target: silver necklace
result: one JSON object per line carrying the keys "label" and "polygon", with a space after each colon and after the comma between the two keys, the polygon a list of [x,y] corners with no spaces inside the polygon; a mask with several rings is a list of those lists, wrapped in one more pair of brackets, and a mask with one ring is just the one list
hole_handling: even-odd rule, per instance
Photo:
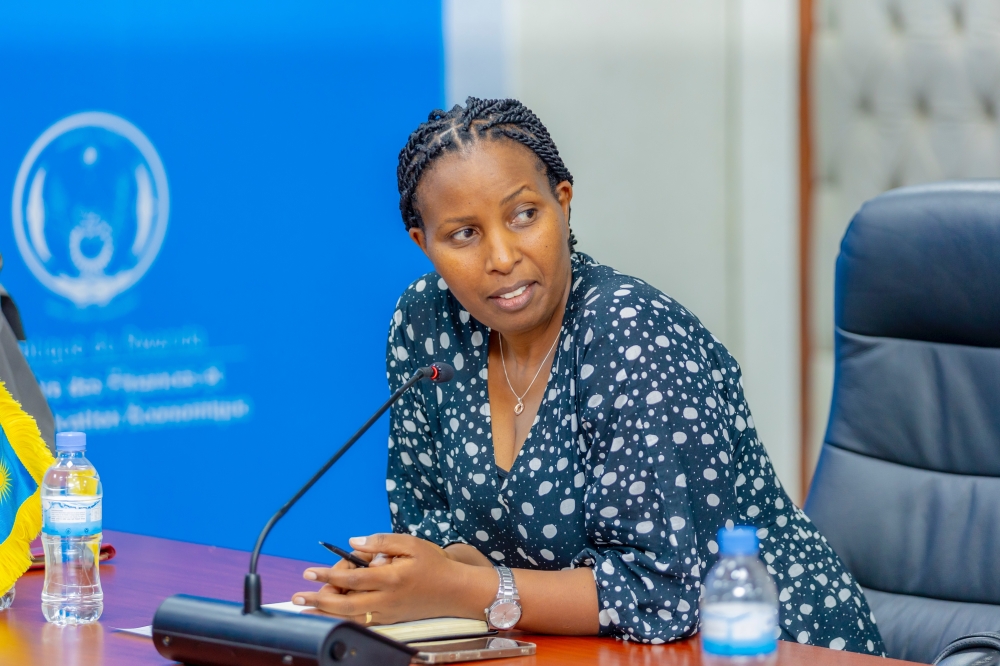
{"label": "silver necklace", "polygon": [[511,391],[517,399],[517,403],[514,408],[515,415],[520,415],[524,408],[523,399],[531,388],[538,376],[546,360],[551,353],[558,342],[560,336],[558,334],[549,350],[543,358],[535,375],[522,395],[518,396],[509,379],[505,362],[503,350],[503,342],[502,335],[498,330],[498,334],[500,341],[500,346],[501,358],[506,380]]}

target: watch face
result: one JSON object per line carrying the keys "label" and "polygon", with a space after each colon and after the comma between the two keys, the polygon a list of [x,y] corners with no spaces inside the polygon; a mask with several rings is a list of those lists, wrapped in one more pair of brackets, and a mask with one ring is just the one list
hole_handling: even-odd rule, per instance
{"label": "watch face", "polygon": [[490,623],[498,629],[504,630],[512,628],[516,625],[521,616],[521,609],[519,605],[513,601],[503,600],[495,603],[491,606],[489,615]]}

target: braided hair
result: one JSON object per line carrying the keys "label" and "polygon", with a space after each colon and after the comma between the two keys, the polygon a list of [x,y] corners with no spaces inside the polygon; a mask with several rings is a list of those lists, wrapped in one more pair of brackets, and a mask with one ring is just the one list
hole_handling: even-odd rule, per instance
{"label": "braided hair", "polygon": [[[400,199],[399,207],[406,229],[424,226],[415,203],[416,190],[422,176],[436,159],[447,152],[457,151],[483,138],[513,140],[525,146],[535,154],[545,172],[553,194],[560,183],[566,181],[572,184],[573,180],[546,128],[534,113],[516,99],[482,99],[468,96],[465,107],[457,104],[449,111],[433,110],[426,121],[416,128],[399,154],[397,176]],[[571,252],[577,242],[571,230],[569,242]]]}

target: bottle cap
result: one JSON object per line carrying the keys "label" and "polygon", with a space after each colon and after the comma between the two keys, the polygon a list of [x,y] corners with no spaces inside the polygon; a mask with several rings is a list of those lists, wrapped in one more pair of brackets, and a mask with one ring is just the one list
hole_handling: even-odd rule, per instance
{"label": "bottle cap", "polygon": [[756,555],[758,551],[759,542],[754,528],[749,526],[737,526],[731,529],[723,528],[718,531],[718,540],[720,551],[723,555]]}
{"label": "bottle cap", "polygon": [[85,450],[86,446],[86,434],[83,432],[61,432],[56,434],[56,447],[57,451],[65,451],[72,452]]}

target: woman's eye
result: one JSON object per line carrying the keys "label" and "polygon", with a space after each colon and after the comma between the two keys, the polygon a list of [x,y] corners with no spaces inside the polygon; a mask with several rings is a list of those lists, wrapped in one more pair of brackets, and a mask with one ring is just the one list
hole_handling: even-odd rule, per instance
{"label": "woman's eye", "polygon": [[515,222],[520,223],[524,223],[531,222],[537,215],[537,210],[532,208],[519,212],[515,217]]}
{"label": "woman's eye", "polygon": [[452,238],[458,241],[465,241],[469,240],[473,237],[474,233],[473,229],[468,228],[464,228],[452,234]]}

